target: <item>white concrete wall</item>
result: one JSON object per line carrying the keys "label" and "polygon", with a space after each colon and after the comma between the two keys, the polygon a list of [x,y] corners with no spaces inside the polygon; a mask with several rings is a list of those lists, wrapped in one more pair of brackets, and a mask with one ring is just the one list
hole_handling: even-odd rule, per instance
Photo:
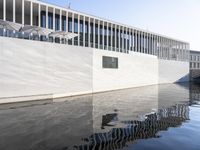
{"label": "white concrete wall", "polygon": [[[158,82],[158,60],[156,56],[154,56],[138,53],[127,54],[123,53],[109,51],[99,50],[94,50],[93,63],[93,88],[95,92],[102,91],[119,89],[135,87],[150,85],[157,84]],[[108,69],[102,68],[102,56],[106,56],[117,57],[118,59],[119,68],[117,69]]]}
{"label": "white concrete wall", "polygon": [[184,82],[189,81],[189,62],[176,61],[170,60],[163,60],[159,59],[159,65],[158,63],[159,69],[158,67],[159,77],[159,84],[170,83],[180,82]]}
{"label": "white concrete wall", "polygon": [[65,94],[85,92],[92,92],[92,59],[93,51],[89,48],[77,47],[65,45],[42,42],[0,37],[0,97],[24,96],[27,95],[50,94]]}
{"label": "white concrete wall", "polygon": [[[53,97],[66,96],[96,92],[143,86],[161,83],[172,83],[178,81],[186,81],[189,70],[189,63],[185,62],[158,60],[157,57],[140,53],[133,52],[130,54],[80,47],[59,44],[43,42],[25,40],[10,38],[0,37],[0,102],[2,103],[1,99],[7,97],[26,96],[43,94],[47,94]],[[108,69],[102,68],[102,56],[106,56],[117,57],[119,62],[119,69]]]}

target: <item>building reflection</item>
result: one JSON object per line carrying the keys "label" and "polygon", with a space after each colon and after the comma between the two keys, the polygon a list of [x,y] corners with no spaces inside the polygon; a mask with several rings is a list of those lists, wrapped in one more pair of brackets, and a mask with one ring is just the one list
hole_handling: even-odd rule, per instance
{"label": "building reflection", "polygon": [[190,107],[192,105],[199,105],[200,103],[200,84],[198,83],[192,83],[194,84],[190,84],[190,99],[189,103]]}
{"label": "building reflection", "polygon": [[166,131],[171,127],[180,127],[185,122],[189,120],[189,111],[190,106],[199,104],[200,98],[200,87],[198,84],[194,85],[181,85],[171,84],[169,85],[159,85],[111,92],[95,94],[88,97],[84,96],[76,99],[71,99],[65,102],[29,107],[17,108],[4,110],[0,110],[0,133],[0,149],[7,150],[19,149],[20,150],[35,149],[40,150],[46,149],[51,150],[65,150],[69,149],[84,150],[97,149],[101,150],[106,149],[110,150],[121,149],[133,144],[140,139],[159,138],[160,131]]}
{"label": "building reflection", "polygon": [[81,150],[100,149],[98,150],[111,149],[121,149],[126,146],[130,143],[135,143],[133,142],[139,139],[155,138],[159,138],[158,132],[160,131],[164,131],[168,130],[169,127],[177,127],[181,126],[182,123],[188,120],[189,120],[189,106],[185,104],[177,104],[177,105],[167,108],[159,109],[157,113],[154,113],[145,115],[145,120],[141,121],[137,120],[133,120],[123,121],[124,125],[124,127],[111,129],[109,132],[99,133],[92,134],[91,136],[85,139],[84,140],[88,143],[83,145],[75,146],[76,149]]}

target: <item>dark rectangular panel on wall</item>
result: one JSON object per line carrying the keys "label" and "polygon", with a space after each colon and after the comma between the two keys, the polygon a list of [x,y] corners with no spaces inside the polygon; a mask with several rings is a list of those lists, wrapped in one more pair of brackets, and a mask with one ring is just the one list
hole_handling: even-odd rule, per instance
{"label": "dark rectangular panel on wall", "polygon": [[103,56],[102,59],[102,67],[104,68],[108,68],[117,69],[118,67],[118,58],[117,57],[113,57]]}

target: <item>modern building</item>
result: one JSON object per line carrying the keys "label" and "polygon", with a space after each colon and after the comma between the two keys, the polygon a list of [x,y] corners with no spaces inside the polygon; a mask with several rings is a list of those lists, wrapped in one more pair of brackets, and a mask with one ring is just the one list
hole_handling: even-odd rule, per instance
{"label": "modern building", "polygon": [[157,84],[180,82],[184,82],[189,80],[189,43],[162,35],[106,19],[83,13],[70,9],[54,5],[37,0],[0,0],[0,64],[2,69],[0,71],[0,97],[14,97],[18,96],[47,94],[53,97],[59,97],[97,92]]}
{"label": "modern building", "polygon": [[190,79],[191,81],[198,80],[200,79],[200,52],[198,51],[191,50],[190,53]]}
{"label": "modern building", "polygon": [[190,69],[200,69],[200,52],[198,51],[191,50],[190,53]]}

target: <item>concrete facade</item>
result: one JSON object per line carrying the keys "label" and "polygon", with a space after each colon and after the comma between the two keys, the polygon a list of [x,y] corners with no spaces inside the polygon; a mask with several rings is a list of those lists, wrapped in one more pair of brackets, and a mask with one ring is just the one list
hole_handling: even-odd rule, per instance
{"label": "concrete facade", "polygon": [[[11,101],[7,101],[3,98],[11,97],[26,96],[46,94],[53,98],[60,97],[106,91],[127,88],[166,83],[172,83],[180,81],[189,81],[185,77],[189,72],[189,63],[185,62],[160,60],[155,56],[148,55],[135,52],[130,54],[111,52],[113,51],[106,51],[89,48],[71,46],[52,43],[48,43],[35,41],[23,40],[11,38],[0,37],[0,64],[1,68],[0,73],[0,91],[1,103],[8,103]],[[102,68],[102,56],[108,56],[117,57],[119,60],[119,69],[108,69]],[[185,80],[179,80],[183,78]]]}
{"label": "concrete facade", "polygon": [[31,95],[50,94],[67,94],[88,93],[92,93],[92,61],[93,53],[92,49],[88,48],[84,48],[58,44],[54,44],[35,41],[31,41],[8,38],[4,38],[0,37],[0,64],[1,68],[0,73],[0,97],[11,97]]}
{"label": "concrete facade", "polygon": [[[104,51],[94,50],[93,65],[93,88],[95,92],[120,89],[127,88],[137,87],[142,86],[157,84],[158,78],[158,60],[156,56],[142,54],[140,53],[132,53],[131,55],[122,53],[118,53],[110,51]],[[110,69],[102,68],[102,56],[106,56],[117,57],[119,60],[119,68],[117,69]]]}
{"label": "concrete facade", "polygon": [[158,70],[159,74],[159,79],[158,83],[160,84],[167,83],[184,82],[190,81],[189,80],[189,62],[177,61],[169,60],[165,60],[159,59]]}
{"label": "concrete facade", "polygon": [[[0,0],[0,68],[0,103],[4,103],[24,101],[28,96],[32,96],[28,100],[33,100],[35,96],[40,99],[52,99],[70,96],[99,92],[144,86],[156,84],[180,82],[188,81],[189,67],[189,43],[145,30],[140,29],[127,25],[99,17],[83,13],[37,0]],[[110,61],[105,68],[102,64],[106,62],[102,60],[102,56],[110,57]],[[112,65],[116,65],[114,69]]]}

